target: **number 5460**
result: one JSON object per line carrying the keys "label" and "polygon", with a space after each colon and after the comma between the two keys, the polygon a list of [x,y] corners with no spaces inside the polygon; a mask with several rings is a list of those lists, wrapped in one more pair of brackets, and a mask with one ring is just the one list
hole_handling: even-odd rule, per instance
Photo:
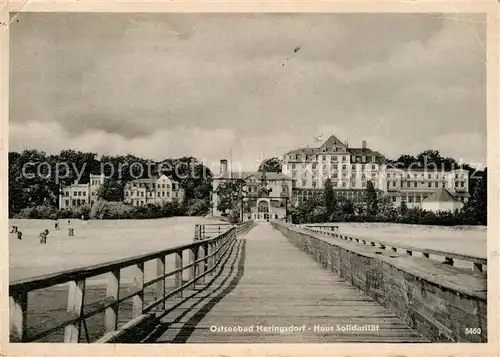
{"label": "number 5460", "polygon": [[465,328],[465,334],[472,334],[476,335],[477,334],[481,334],[481,328]]}

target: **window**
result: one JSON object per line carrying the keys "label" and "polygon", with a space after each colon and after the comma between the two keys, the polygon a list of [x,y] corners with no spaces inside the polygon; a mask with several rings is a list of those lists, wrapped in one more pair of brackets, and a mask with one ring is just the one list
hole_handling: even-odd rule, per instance
{"label": "window", "polygon": [[337,183],[338,184],[335,180],[333,183],[332,181],[332,186],[335,187],[337,187]]}
{"label": "window", "polygon": [[438,185],[438,182],[435,182],[435,186],[437,189]]}
{"label": "window", "polygon": [[323,156],[323,160],[326,161],[327,160],[327,156]]}
{"label": "window", "polygon": [[85,191],[82,193],[84,197],[85,195],[86,197],[86,192]]}
{"label": "window", "polygon": [[347,165],[343,164],[342,166],[342,170],[346,170],[347,169]]}
{"label": "window", "polygon": [[139,196],[144,197],[144,192],[143,191],[139,192],[142,194]]}
{"label": "window", "polygon": [[346,182],[342,182],[342,187],[345,188],[346,186]]}
{"label": "window", "polygon": [[411,185],[411,183],[409,182],[407,182],[407,187],[410,187]]}
{"label": "window", "polygon": [[[431,179],[431,174],[428,174],[428,179]],[[429,185],[429,187],[430,187],[430,186]]]}
{"label": "window", "polygon": [[458,174],[455,174],[455,179],[458,179]]}
{"label": "window", "polygon": [[365,180],[366,178],[365,174],[362,174],[362,180]]}
{"label": "window", "polygon": [[396,181],[393,182],[393,187],[396,187]]}
{"label": "window", "polygon": [[366,182],[362,182],[362,187],[365,188],[366,186]]}
{"label": "window", "polygon": [[126,195],[128,198],[129,194],[129,191],[126,191]]}
{"label": "window", "polygon": [[170,197],[170,192],[167,192],[167,197]]}
{"label": "window", "polygon": [[135,182],[133,185],[133,187],[137,187]]}
{"label": "window", "polygon": [[417,182],[414,182],[414,187],[417,187]]}
{"label": "window", "polygon": [[356,169],[356,165],[351,165],[351,168],[354,172]]}
{"label": "window", "polygon": [[429,189],[431,186],[432,188],[432,184],[430,181],[428,184]]}
{"label": "window", "polygon": [[462,187],[464,187],[464,182],[461,182],[460,185]]}
{"label": "window", "polygon": [[372,170],[375,170],[376,169],[376,165],[372,165]]}
{"label": "window", "polygon": [[419,203],[421,201],[421,197],[420,196],[416,196],[415,198],[415,202]]}
{"label": "window", "polygon": [[408,202],[411,203],[413,203],[414,199],[414,197],[413,196],[409,196],[408,198]]}
{"label": "window", "polygon": [[396,198],[394,195],[392,198],[392,202],[396,203],[394,202],[396,202]]}
{"label": "window", "polygon": [[361,166],[362,171],[363,170],[365,170],[365,166],[363,163]]}
{"label": "window", "polygon": [[342,162],[346,162],[347,161],[346,156],[342,156]]}
{"label": "window", "polygon": [[68,207],[69,205],[69,199],[67,199],[63,202],[65,202],[65,206]]}
{"label": "window", "polygon": [[446,183],[444,181],[442,184],[443,189],[444,188],[446,187]]}
{"label": "window", "polygon": [[66,191],[65,194],[66,197],[70,196],[69,195],[69,191]]}
{"label": "window", "polygon": [[362,156],[361,158],[363,163],[366,162],[366,156]]}
{"label": "window", "polygon": [[78,196],[82,196],[82,192],[80,191],[78,191]]}
{"label": "window", "polygon": [[317,168],[317,164],[315,163],[312,164],[312,169],[316,169]]}
{"label": "window", "polygon": [[[337,164],[333,164],[332,166],[332,170],[337,170],[338,169],[338,165]],[[326,166],[323,167],[326,168]]]}
{"label": "window", "polygon": [[77,196],[77,192],[75,190],[74,192],[74,196]]}
{"label": "window", "polygon": [[316,181],[313,181],[312,183],[312,187],[315,188],[316,188]]}
{"label": "window", "polygon": [[165,184],[162,184],[162,188],[165,189]]}
{"label": "window", "polygon": [[455,182],[455,187],[458,187],[458,182]]}
{"label": "window", "polygon": [[304,178],[302,181],[302,186],[306,186],[306,181]]}

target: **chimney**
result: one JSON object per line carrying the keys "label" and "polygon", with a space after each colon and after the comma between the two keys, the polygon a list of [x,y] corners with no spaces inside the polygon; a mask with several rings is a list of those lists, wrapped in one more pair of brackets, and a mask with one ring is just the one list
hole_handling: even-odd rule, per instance
{"label": "chimney", "polygon": [[221,160],[220,161],[220,173],[224,175],[225,173],[226,175],[227,171],[228,166],[227,168],[228,161],[224,159],[223,159]]}
{"label": "chimney", "polygon": [[366,149],[366,141],[362,141],[362,149]]}

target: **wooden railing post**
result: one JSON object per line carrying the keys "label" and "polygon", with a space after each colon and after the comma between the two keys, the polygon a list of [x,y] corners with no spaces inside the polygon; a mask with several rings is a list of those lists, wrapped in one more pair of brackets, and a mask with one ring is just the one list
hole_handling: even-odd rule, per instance
{"label": "wooden railing post", "polygon": [[[198,249],[198,255],[197,259],[200,259],[206,257],[206,249],[205,251],[206,244],[202,244],[204,245],[200,245]],[[201,275],[205,272],[205,265],[206,261],[204,260],[198,264],[198,274]],[[203,275],[198,281],[203,284],[205,283],[205,278]]]}
{"label": "wooden railing post", "polygon": [[132,317],[134,318],[139,316],[143,314],[144,300],[144,261],[133,266],[134,270],[133,275],[133,280],[134,290],[139,293],[132,298]]}
{"label": "wooden railing post", "polygon": [[[210,256],[207,260],[207,270],[210,270],[213,266],[213,261],[214,261],[212,256]],[[213,243],[208,243],[207,246],[207,255],[211,255],[213,251]],[[206,275],[210,275],[209,276],[213,274],[213,271],[211,271]]]}
{"label": "wooden railing post", "polygon": [[157,265],[156,270],[157,272],[157,276],[163,276],[163,277],[156,285],[156,292],[157,298],[163,298],[163,302],[160,304],[158,308],[162,310],[165,310],[166,303],[165,299],[166,293],[165,282],[165,278],[164,276],[166,272],[166,256],[162,256],[158,258],[157,259]]}
{"label": "wooden railing post", "polygon": [[[67,312],[76,317],[81,317],[83,309],[84,296],[85,292],[85,279],[75,281],[70,281],[68,301]],[[82,322],[83,321],[79,320],[65,327],[64,339],[64,343],[78,343],[80,335],[80,327]]]}
{"label": "wooden railing post", "polygon": [[[117,269],[108,273],[108,279],[106,291],[106,299],[110,302],[117,302],[119,298],[120,276],[120,269]],[[118,311],[119,307],[118,302],[112,306],[108,307],[105,311],[105,331],[106,333],[117,330],[118,318]]]}
{"label": "wooden railing post", "polygon": [[[192,248],[190,249],[189,250],[189,259],[188,264],[193,264],[197,259],[197,248]],[[196,263],[188,268],[188,281],[189,281],[195,278],[197,269],[196,268]],[[189,286],[186,288],[190,288],[195,289],[195,283],[194,283]]]}
{"label": "wooden railing post", "polygon": [[16,292],[10,296],[10,326],[11,342],[22,342],[26,339],[27,323],[27,312],[28,296],[27,292],[23,291],[21,292]]}
{"label": "wooden railing post", "polygon": [[194,241],[196,241],[200,239],[201,238],[199,232],[200,234],[199,226],[200,226],[199,224],[195,224],[195,228]]}
{"label": "wooden railing post", "polygon": [[[180,269],[183,267],[183,250],[180,250],[175,253],[175,270]],[[183,284],[183,272],[182,270],[180,271],[175,273],[175,276],[174,289],[176,289],[180,288]],[[182,298],[182,290],[175,295],[175,297],[180,298]]]}

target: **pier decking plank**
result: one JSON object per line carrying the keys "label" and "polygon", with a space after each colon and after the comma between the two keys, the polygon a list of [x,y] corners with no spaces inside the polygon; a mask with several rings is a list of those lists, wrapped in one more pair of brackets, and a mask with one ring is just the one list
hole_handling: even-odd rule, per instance
{"label": "pier decking plank", "polygon": [[[284,343],[305,342],[309,343],[334,342],[429,342],[410,328],[392,313],[336,275],[327,271],[311,257],[290,244],[284,236],[267,224],[260,224],[246,235],[239,238],[221,275],[204,290],[199,292],[197,299],[189,299],[162,318],[161,322],[145,342],[151,343]],[[258,325],[285,327],[292,325],[299,327],[305,325],[305,332],[257,332]],[[210,332],[211,327],[254,326],[254,332]],[[378,325],[378,331],[338,331],[336,327],[355,325]],[[320,331],[319,327],[332,327],[333,331]],[[173,300],[169,305],[177,303]]]}

